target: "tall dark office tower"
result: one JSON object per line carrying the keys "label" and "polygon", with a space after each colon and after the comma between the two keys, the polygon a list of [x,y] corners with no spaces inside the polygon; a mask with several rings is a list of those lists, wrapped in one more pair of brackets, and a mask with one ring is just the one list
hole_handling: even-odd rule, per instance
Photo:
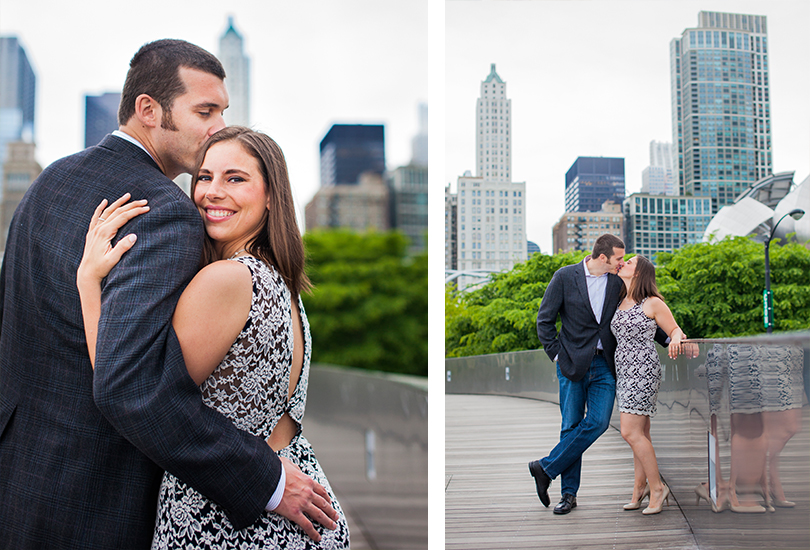
{"label": "tall dark office tower", "polygon": [[118,111],[121,93],[105,93],[98,96],[86,95],[85,132],[85,147],[97,145],[105,136],[113,131],[118,129]]}
{"label": "tall dark office tower", "polygon": [[597,212],[601,210],[604,201],[611,200],[621,205],[625,197],[625,181],[624,158],[592,157],[578,157],[566,174],[565,187],[565,206],[566,212]]}
{"label": "tall dark office tower", "polygon": [[772,173],[772,161],[766,16],[711,12],[699,12],[697,27],[686,29],[680,38],[672,39],[670,46],[672,90],[673,143],[677,144],[680,194],[711,195],[713,213],[731,202],[751,184]]}
{"label": "tall dark office tower", "polygon": [[352,185],[358,185],[360,174],[366,172],[371,172],[382,175],[385,170],[384,125],[353,125],[335,124],[330,129],[320,143],[321,175],[321,187],[328,187],[347,184]]}

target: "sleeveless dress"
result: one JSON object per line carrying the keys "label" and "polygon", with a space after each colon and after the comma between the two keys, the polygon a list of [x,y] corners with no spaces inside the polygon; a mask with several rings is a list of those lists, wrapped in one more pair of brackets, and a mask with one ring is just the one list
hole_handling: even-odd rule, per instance
{"label": "sleeveless dress", "polygon": [[642,307],[646,298],[626,311],[617,308],[610,325],[612,331],[617,341],[617,347],[615,353],[616,379],[616,389],[619,411],[639,415],[654,416],[657,409],[657,396],[660,384],[662,370],[654,339],[657,326],[654,319],[645,316]]}
{"label": "sleeveless dress", "polygon": [[153,549],[180,548],[236,548],[240,549],[269,548],[301,549],[320,548],[349,548],[349,534],[345,517],[308,441],[301,433],[301,422],[304,414],[311,353],[311,340],[308,321],[300,297],[298,302],[304,337],[305,350],[302,371],[291,399],[287,400],[293,353],[293,330],[290,292],[282,278],[274,268],[251,256],[235,258],[250,269],[253,283],[253,297],[247,323],[221,363],[200,387],[206,405],[219,411],[230,419],[239,428],[266,439],[284,413],[288,413],[298,426],[298,431],[291,444],[277,453],[297,465],[303,472],[325,487],[339,516],[336,531],[327,530],[314,523],[322,538],[317,544],[297,525],[278,514],[265,512],[255,524],[236,532],[220,507],[169,473],[165,473],[160,488],[157,518],[152,545]]}

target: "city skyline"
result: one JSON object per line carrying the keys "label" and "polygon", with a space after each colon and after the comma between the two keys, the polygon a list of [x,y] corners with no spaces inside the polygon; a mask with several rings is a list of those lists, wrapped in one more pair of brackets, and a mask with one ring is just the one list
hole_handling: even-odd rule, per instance
{"label": "city skyline", "polygon": [[526,181],[527,209],[527,239],[539,244],[543,253],[551,253],[552,227],[564,211],[565,170],[580,156],[625,157],[626,194],[640,191],[642,170],[649,165],[649,141],[672,141],[669,46],[672,39],[680,37],[685,29],[697,27],[699,11],[714,11],[768,16],[774,171],[794,171],[797,184],[810,174],[810,106],[806,100],[808,52],[802,38],[810,13],[810,6],[803,2],[781,1],[611,1],[473,2],[454,0],[447,2],[446,22],[445,153],[444,179],[454,187],[456,178],[474,167],[474,129],[468,118],[475,107],[475,85],[485,78],[492,63],[496,63],[499,76],[509,83],[513,127],[512,180]]}
{"label": "city skyline", "polygon": [[[82,0],[82,7],[49,0],[0,2],[0,36],[17,36],[32,62],[37,77],[36,158],[43,166],[84,148],[84,95],[120,91],[130,59],[143,43],[162,38],[183,38],[216,54],[230,15],[245,41],[245,54],[251,58],[252,125],[277,140],[285,154],[301,223],[305,204],[319,188],[319,142],[334,123],[385,124],[388,168],[393,169],[411,161],[411,141],[419,129],[418,102],[427,102],[427,4],[398,0],[382,4],[369,0],[343,0],[336,4],[311,1],[274,5],[238,0],[228,4],[201,2],[192,9],[179,0],[164,1],[157,12],[132,10],[122,16],[117,6],[97,0]],[[306,25],[292,23],[306,20]]]}

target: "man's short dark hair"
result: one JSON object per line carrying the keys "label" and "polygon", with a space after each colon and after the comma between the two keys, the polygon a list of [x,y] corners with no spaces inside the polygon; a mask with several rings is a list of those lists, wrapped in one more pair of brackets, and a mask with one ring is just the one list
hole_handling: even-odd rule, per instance
{"label": "man's short dark hair", "polygon": [[592,253],[592,258],[596,259],[603,253],[609,260],[614,254],[614,248],[619,248],[624,249],[626,244],[618,237],[612,234],[603,234],[595,241]]}
{"label": "man's short dark hair", "polygon": [[143,45],[132,58],[122,92],[118,115],[119,125],[125,125],[135,113],[135,101],[139,95],[146,94],[153,98],[161,107],[164,113],[162,126],[169,129],[175,129],[171,120],[171,108],[175,99],[186,91],[178,69],[184,67],[199,70],[213,75],[221,79],[225,79],[225,71],[220,62],[215,56],[203,49],[186,41],[173,39],[162,39]]}

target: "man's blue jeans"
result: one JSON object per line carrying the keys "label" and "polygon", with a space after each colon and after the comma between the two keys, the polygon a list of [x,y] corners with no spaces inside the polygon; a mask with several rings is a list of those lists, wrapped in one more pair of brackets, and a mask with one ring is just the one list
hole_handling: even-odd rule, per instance
{"label": "man's blue jeans", "polygon": [[576,496],[580,483],[582,455],[608,428],[614,404],[615,394],[615,380],[603,356],[594,356],[589,371],[581,381],[574,382],[562,375],[558,363],[557,370],[562,421],[560,441],[548,455],[540,461],[542,468],[551,479],[561,476],[561,493]]}

